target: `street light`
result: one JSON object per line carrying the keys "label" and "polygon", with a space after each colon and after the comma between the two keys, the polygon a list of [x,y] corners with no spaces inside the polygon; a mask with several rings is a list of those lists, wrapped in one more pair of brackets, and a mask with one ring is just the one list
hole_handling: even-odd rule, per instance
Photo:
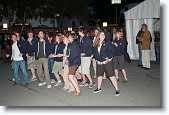
{"label": "street light", "polygon": [[6,30],[8,29],[8,24],[7,23],[3,23],[3,31],[4,29],[6,34]]}
{"label": "street light", "polygon": [[116,5],[116,29],[117,27],[117,5],[120,4],[121,4],[121,0],[111,0],[111,3]]}
{"label": "street light", "polygon": [[103,22],[103,27],[107,27],[107,22]]}

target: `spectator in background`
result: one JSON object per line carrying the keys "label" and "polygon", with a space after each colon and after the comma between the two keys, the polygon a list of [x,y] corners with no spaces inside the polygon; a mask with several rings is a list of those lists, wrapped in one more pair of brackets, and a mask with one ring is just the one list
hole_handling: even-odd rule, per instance
{"label": "spectator in background", "polygon": [[151,68],[150,63],[150,49],[151,39],[151,35],[149,31],[148,30],[148,26],[146,24],[142,24],[142,32],[143,30],[141,37],[140,36],[139,40],[141,43],[142,58],[142,62],[143,66],[142,69],[143,67],[146,71],[147,70]]}
{"label": "spectator in background", "polygon": [[157,64],[160,64],[160,32],[158,31],[155,35],[154,43],[155,47],[156,61]]}
{"label": "spectator in background", "polygon": [[139,40],[143,32],[142,30],[143,26],[142,24],[141,30],[137,33],[136,39],[136,43],[138,46],[139,60],[139,64],[136,66],[140,67],[144,66],[142,64],[142,57],[141,46],[141,42]]}
{"label": "spectator in background", "polygon": [[1,50],[2,46],[2,35],[0,35],[0,60],[2,58],[2,54]]}
{"label": "spectator in background", "polygon": [[1,45],[2,45],[1,48],[2,57],[5,64],[8,60],[9,61],[11,60],[8,58],[10,53],[11,41],[8,35],[9,34],[5,34],[3,40],[2,38]]}
{"label": "spectator in background", "polygon": [[109,40],[110,42],[111,36],[110,32],[106,31],[108,30],[104,28],[104,29],[106,40]]}
{"label": "spectator in background", "polygon": [[112,32],[110,41],[112,42],[116,37],[116,32],[117,30],[114,26],[112,29]]}

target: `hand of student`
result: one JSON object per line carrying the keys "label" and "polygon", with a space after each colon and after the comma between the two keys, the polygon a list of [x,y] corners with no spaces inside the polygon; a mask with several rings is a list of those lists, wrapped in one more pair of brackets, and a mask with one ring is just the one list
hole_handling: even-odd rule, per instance
{"label": "hand of student", "polygon": [[107,56],[105,59],[106,59],[106,65],[109,61],[108,57]]}
{"label": "hand of student", "polygon": [[52,58],[53,56],[51,53],[48,57],[48,58]]}
{"label": "hand of student", "polygon": [[118,47],[117,43],[114,43],[115,46]]}
{"label": "hand of student", "polygon": [[65,63],[67,66],[69,62],[68,61],[67,59],[65,62]]}
{"label": "hand of student", "polygon": [[92,60],[93,59],[93,55],[89,58]]}
{"label": "hand of student", "polygon": [[63,54],[58,54],[58,57],[63,57]]}
{"label": "hand of student", "polygon": [[21,53],[20,52],[19,57],[22,57],[23,54]]}
{"label": "hand of student", "polygon": [[29,56],[27,52],[26,57],[28,57]]}
{"label": "hand of student", "polygon": [[85,53],[81,53],[81,57],[85,56]]}

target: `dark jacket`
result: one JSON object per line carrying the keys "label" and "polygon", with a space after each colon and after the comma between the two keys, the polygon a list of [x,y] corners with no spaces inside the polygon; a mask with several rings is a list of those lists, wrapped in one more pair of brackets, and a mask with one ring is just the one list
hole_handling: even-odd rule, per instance
{"label": "dark jacket", "polygon": [[93,46],[93,44],[92,40],[85,35],[82,39],[80,43],[80,36],[77,40],[77,42],[80,48],[81,53],[85,53],[85,56],[83,57],[90,57],[92,54],[93,48],[92,44]]}
{"label": "dark jacket", "polygon": [[[49,41],[44,40],[45,50],[45,56],[47,59],[49,55],[52,54],[52,49],[53,47],[51,46],[53,45],[48,42]],[[39,45],[38,46],[39,42],[39,39],[35,44],[35,58],[38,59],[39,58],[38,55],[38,51],[39,47],[38,49]]]}
{"label": "dark jacket", "polygon": [[35,45],[38,40],[39,39],[33,38],[32,40],[32,44],[30,44],[27,40],[26,43],[26,54],[27,52],[29,56],[35,56],[36,47],[35,46],[37,45]]}
{"label": "dark jacket", "polygon": [[[59,54],[63,54],[63,49],[64,51],[65,45],[62,43],[61,43],[57,45],[56,53],[55,53],[55,49],[56,45],[55,44],[52,50],[52,54],[56,54],[56,55]],[[63,57],[57,57],[53,58],[55,60],[53,61],[62,62],[63,61]]]}
{"label": "dark jacket", "polygon": [[22,56],[25,61],[26,57],[26,42],[22,39],[20,39],[17,43],[17,45],[19,49],[20,53],[24,54]]}
{"label": "dark jacket", "polygon": [[115,53],[114,52],[114,56],[120,56],[125,54],[125,50],[126,46],[127,45],[125,40],[119,40],[115,39],[113,42],[113,43],[117,43],[118,46],[117,47],[114,45],[113,45]]}
{"label": "dark jacket", "polygon": [[10,48],[11,44],[11,40],[7,39],[8,40],[2,39],[2,40],[0,44],[3,46],[0,48],[5,50],[5,46],[8,45]]}
{"label": "dark jacket", "polygon": [[141,36],[143,32],[141,29],[137,34],[136,39],[136,44],[140,43],[140,42],[137,38],[137,37],[141,37]]}
{"label": "dark jacket", "polygon": [[110,60],[114,55],[114,51],[112,43],[110,41],[106,41],[108,42],[103,43],[101,47],[100,54],[99,54],[97,45],[95,48],[94,46],[93,54],[94,58],[98,61],[102,62],[106,60],[105,58],[108,57]]}
{"label": "dark jacket", "polygon": [[80,52],[81,54],[80,49],[77,43],[78,42],[73,41],[75,42],[68,44],[67,48],[67,52],[66,53],[68,57],[67,60],[68,58],[69,64],[68,66],[70,67],[73,66],[79,66],[81,63],[81,59]]}

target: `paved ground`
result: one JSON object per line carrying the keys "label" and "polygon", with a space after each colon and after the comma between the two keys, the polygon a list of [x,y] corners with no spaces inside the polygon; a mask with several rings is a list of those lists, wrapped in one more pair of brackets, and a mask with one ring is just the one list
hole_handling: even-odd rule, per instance
{"label": "paved ground", "polygon": [[[160,70],[160,66],[154,62],[151,62],[152,69],[148,70],[144,70],[138,67],[137,68],[138,61],[132,61],[132,63],[126,65],[127,74],[129,81],[127,84],[123,84],[120,80],[119,82],[119,86],[121,91],[121,95],[117,97],[114,95],[115,91],[110,82],[108,79],[104,80],[102,88],[102,92],[95,94],[93,92],[94,89],[89,89],[86,87],[82,87],[82,93],[83,93],[81,97],[74,97],[73,94],[61,90],[62,86],[56,87],[53,86],[51,89],[47,89],[46,86],[40,87],[38,87],[38,81],[32,82],[29,84],[28,88],[23,87],[23,80],[21,74],[20,76],[21,80],[20,84],[22,85],[13,86],[13,82],[11,80],[13,76],[13,73],[11,69],[10,64],[5,64],[0,61],[0,106],[144,106],[157,107],[161,106],[161,87]],[[122,80],[122,77],[120,73],[120,77]],[[29,73],[28,71],[29,75],[30,77],[30,71]],[[96,78],[94,81],[96,82]]]}

